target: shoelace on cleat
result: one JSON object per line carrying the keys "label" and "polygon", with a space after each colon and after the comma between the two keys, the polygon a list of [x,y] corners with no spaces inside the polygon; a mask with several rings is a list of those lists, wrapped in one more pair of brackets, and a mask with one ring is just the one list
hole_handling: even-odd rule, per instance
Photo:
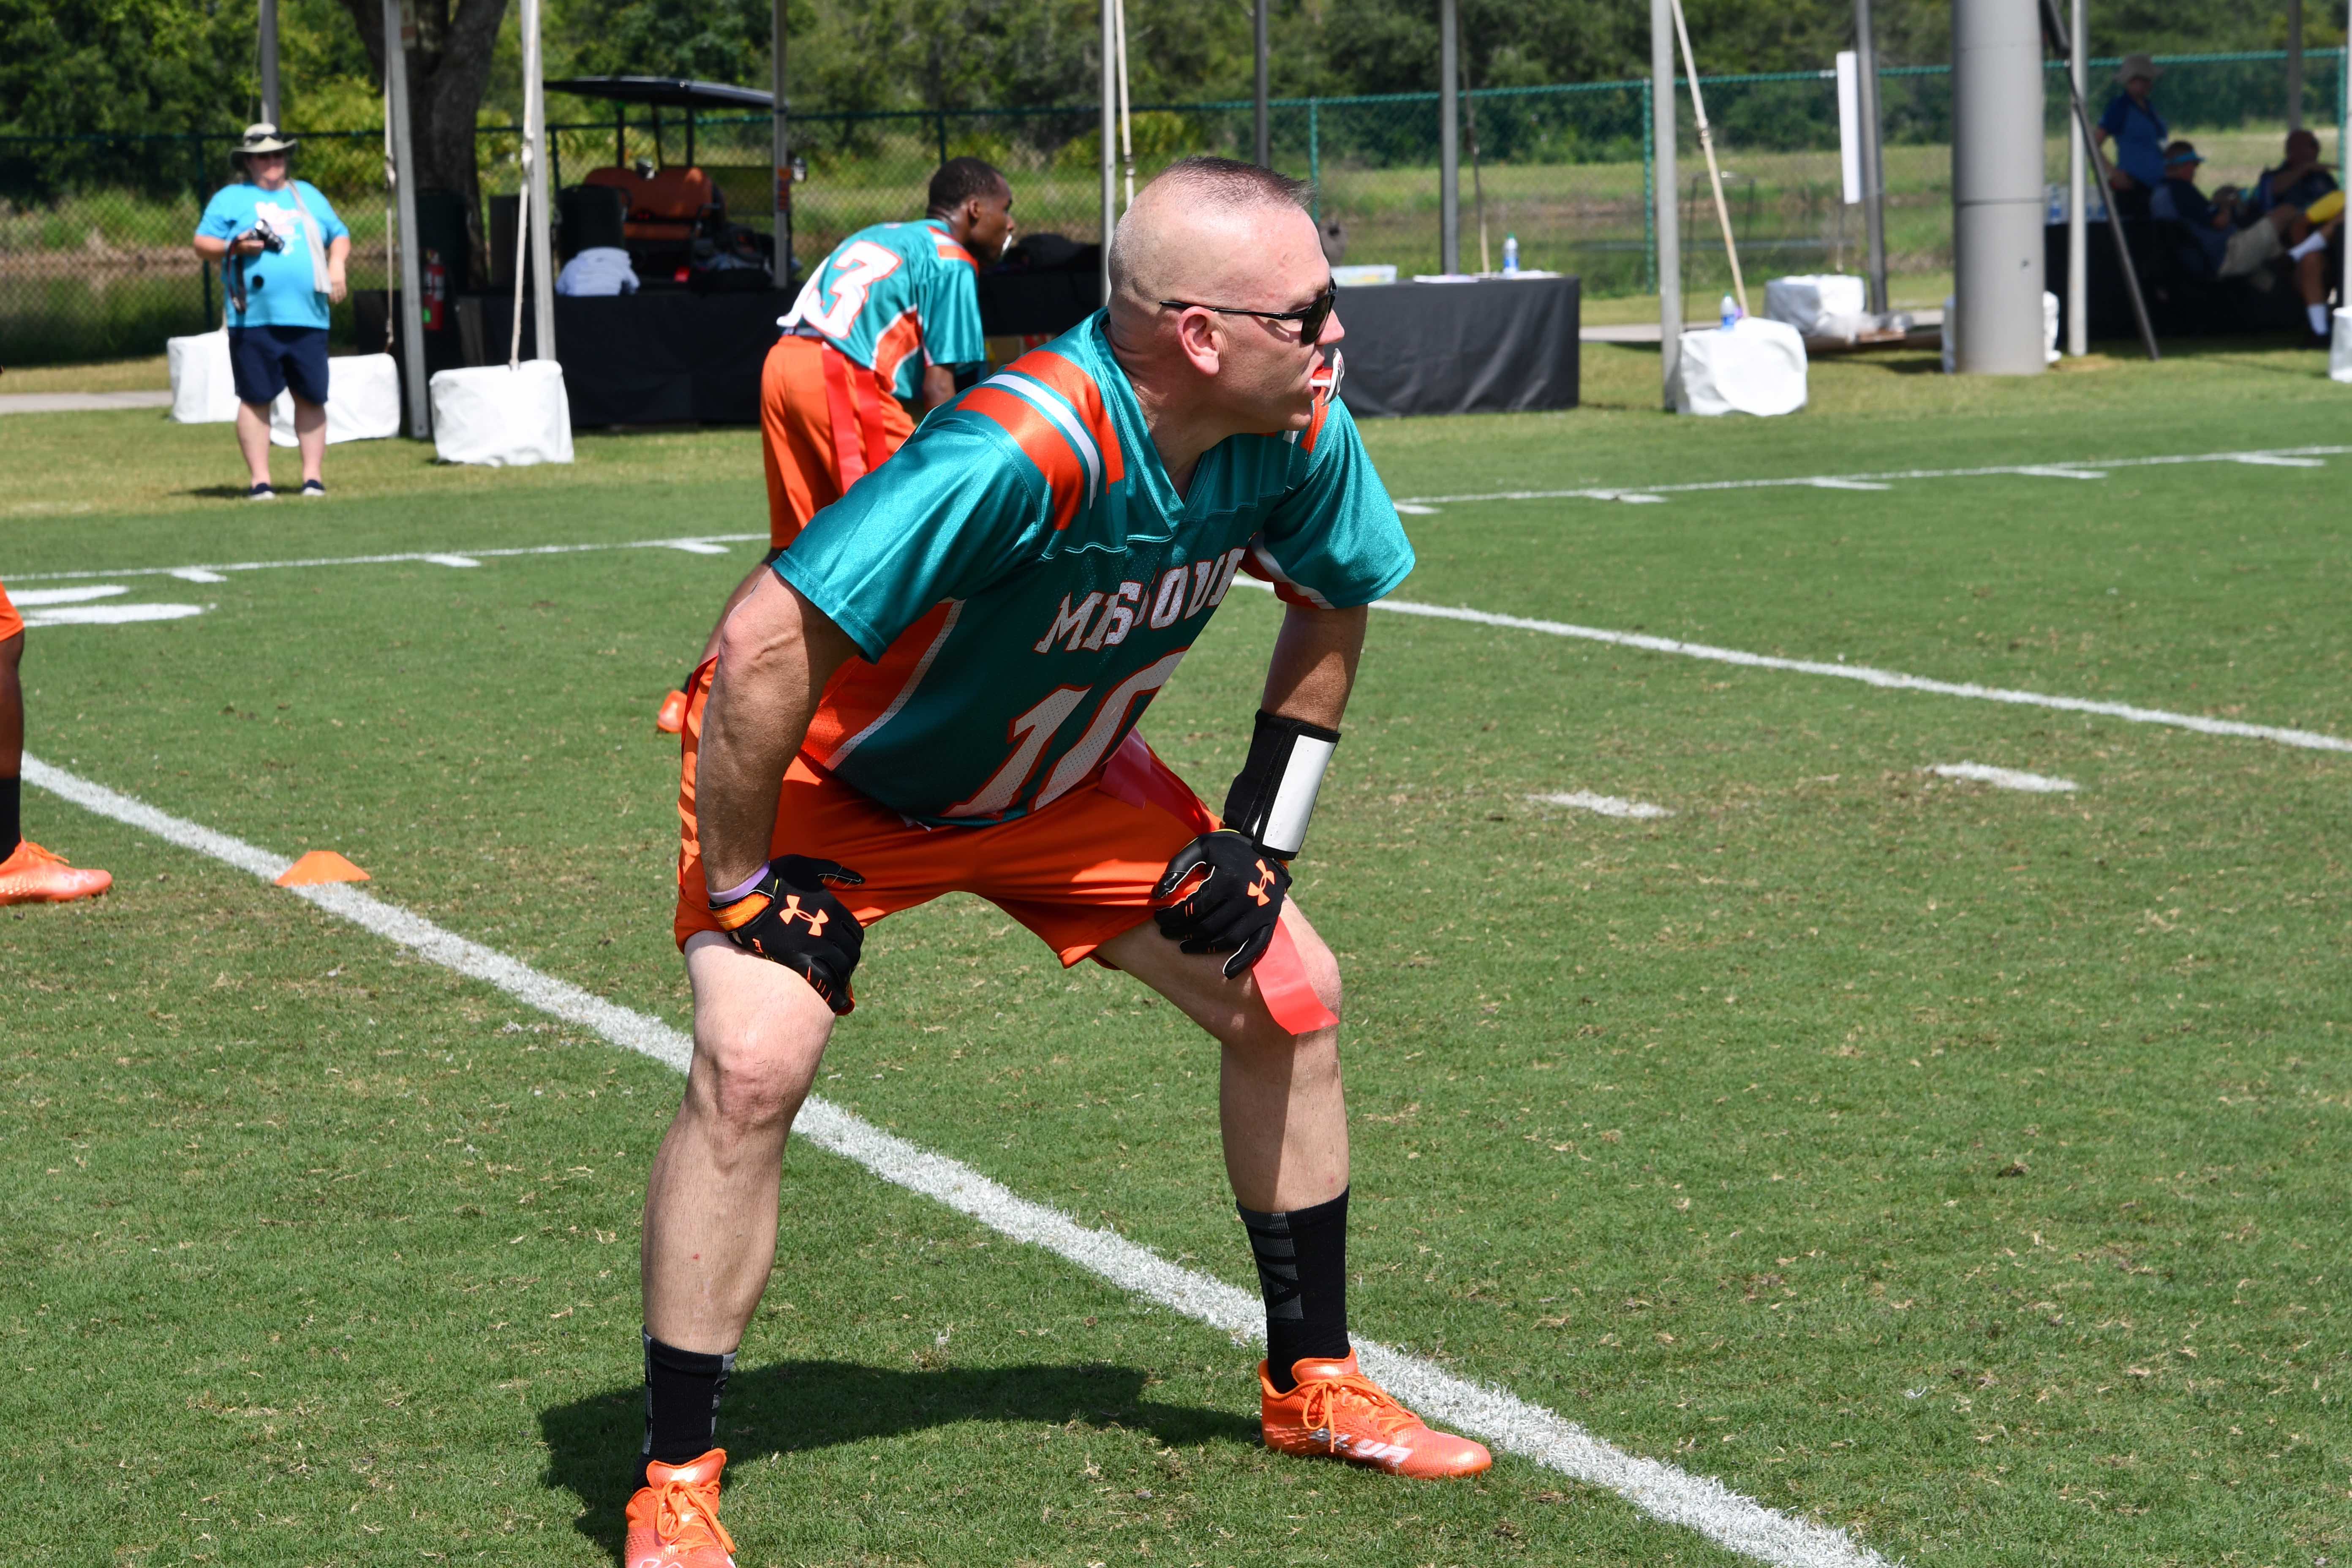
{"label": "shoelace on cleat", "polygon": [[1360,1373],[1303,1383],[1303,1421],[1308,1429],[1328,1428],[1337,1430],[1333,1418],[1344,1400],[1357,1400],[1370,1407],[1365,1415],[1384,1442],[1401,1430],[1421,1425],[1419,1418],[1374,1382]]}
{"label": "shoelace on cleat", "polygon": [[711,1482],[696,1483],[675,1476],[656,1487],[655,1522],[656,1539],[666,1546],[702,1544],[688,1538],[688,1531],[699,1530],[731,1558],[734,1542],[717,1517],[718,1486]]}

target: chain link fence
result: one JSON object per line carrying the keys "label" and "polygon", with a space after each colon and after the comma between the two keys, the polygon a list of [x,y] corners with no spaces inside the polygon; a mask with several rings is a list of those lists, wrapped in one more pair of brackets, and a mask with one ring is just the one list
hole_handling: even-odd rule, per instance
{"label": "chain link fence", "polygon": [[[220,286],[187,246],[205,199],[231,175],[226,136],[0,137],[0,365],[158,353],[166,336],[205,330],[221,320]],[[1462,98],[1462,265],[1491,270],[1514,236],[1522,265],[1580,274],[1588,299],[1655,291],[1651,86],[1641,80],[1465,92]],[[929,176],[946,156],[978,155],[1008,171],[1021,231],[1098,238],[1097,110],[1082,107],[794,116],[791,142],[808,172],[793,190],[793,249],[805,266],[858,226],[919,214]],[[1843,203],[1834,79],[1824,71],[1701,79],[1747,274],[1859,269],[1864,243],[1861,209]],[[1349,263],[1393,263],[1403,276],[1439,269],[1438,97],[1433,93],[1276,100],[1269,116],[1275,165],[1315,183],[1318,218],[1338,226]],[[694,162],[709,173],[739,224],[772,227],[770,123],[766,116],[706,116],[642,108],[551,125],[551,174],[561,186],[600,166]],[[1886,68],[1881,86],[1889,270],[1939,298],[1950,262],[1950,85],[1948,67]],[[2179,134],[2200,142],[2208,185],[2244,182],[2278,158],[2286,116],[2284,53],[2165,58],[2155,102]],[[352,289],[384,288],[388,217],[381,131],[304,132],[295,173],[320,188],[352,231]],[[1251,156],[1253,106],[1238,100],[1139,106],[1131,117],[1135,179],[1191,153]],[[1685,295],[1706,298],[1729,279],[1685,97],[1678,132]],[[487,237],[511,237],[499,214],[520,184],[519,130],[509,125],[478,132]],[[2305,53],[2305,121],[2343,140],[2343,52]],[[2067,111],[2062,68],[2052,64],[2045,96],[2048,180],[2063,183]],[[2095,62],[2090,105],[2095,116],[2114,89],[2112,60]],[[506,280],[512,253],[494,242],[480,285]],[[336,311],[336,342],[355,342],[350,304]]]}

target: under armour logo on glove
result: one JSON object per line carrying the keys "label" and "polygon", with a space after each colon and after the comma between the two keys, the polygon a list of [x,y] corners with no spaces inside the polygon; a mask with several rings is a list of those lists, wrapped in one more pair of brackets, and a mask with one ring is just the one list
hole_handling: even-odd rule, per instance
{"label": "under armour logo on glove", "polygon": [[723,901],[713,900],[712,912],[723,932],[739,947],[799,973],[837,1016],[849,1014],[856,1006],[849,982],[862,952],[862,926],[829,889],[863,885],[863,876],[837,863],[799,856],[774,858],[751,886]]}
{"label": "under armour logo on glove", "polygon": [[1186,953],[1230,952],[1223,972],[1230,979],[1254,967],[1270,946],[1291,875],[1282,861],[1263,855],[1249,837],[1233,830],[1222,830],[1194,838],[1172,858],[1152,892],[1155,903],[1175,900],[1155,910],[1154,918],[1163,936],[1179,942]]}

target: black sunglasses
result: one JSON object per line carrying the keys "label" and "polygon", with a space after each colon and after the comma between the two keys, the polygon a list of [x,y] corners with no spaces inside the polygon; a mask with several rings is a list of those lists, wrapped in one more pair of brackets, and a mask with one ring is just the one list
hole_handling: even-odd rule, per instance
{"label": "black sunglasses", "polygon": [[1292,311],[1277,312],[1213,306],[1181,300],[1164,300],[1158,302],[1162,309],[1202,309],[1213,313],[1245,316],[1274,321],[1295,321],[1300,324],[1300,343],[1309,346],[1318,342],[1323,331],[1336,309],[1337,286],[1335,281],[1328,283],[1308,306]]}

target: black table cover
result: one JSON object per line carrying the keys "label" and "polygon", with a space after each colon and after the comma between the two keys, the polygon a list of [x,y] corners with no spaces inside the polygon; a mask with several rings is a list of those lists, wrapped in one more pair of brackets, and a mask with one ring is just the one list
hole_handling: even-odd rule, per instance
{"label": "black table cover", "polygon": [[778,334],[775,321],[791,309],[792,296],[780,291],[699,295],[685,291],[661,291],[614,297],[557,297],[556,342],[575,427],[675,423],[758,424],[761,368]]}
{"label": "black table cover", "polygon": [[1358,417],[1560,409],[1577,406],[1579,391],[1580,279],[1570,277],[1433,284],[1409,283],[1341,289],[1339,311],[1345,331],[1342,399]]}

